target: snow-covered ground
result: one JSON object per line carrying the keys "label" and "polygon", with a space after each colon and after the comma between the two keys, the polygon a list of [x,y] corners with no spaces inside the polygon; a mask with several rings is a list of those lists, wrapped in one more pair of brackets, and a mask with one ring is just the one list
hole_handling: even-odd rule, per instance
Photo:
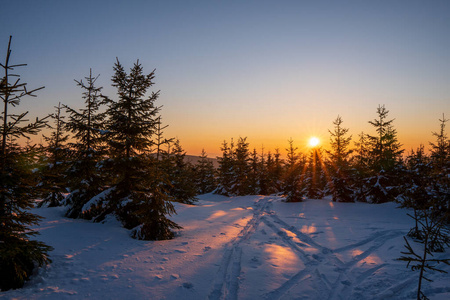
{"label": "snow-covered ground", "polygon": [[[23,289],[0,293],[0,299],[245,299],[415,299],[418,274],[407,269],[405,263],[396,260],[404,249],[403,237],[414,223],[405,210],[396,209],[395,203],[376,205],[360,203],[334,203],[327,200],[310,200],[300,203],[284,203],[281,198],[270,196],[251,196],[230,198],[210,194],[201,196],[197,206],[176,204],[178,215],[171,218],[184,228],[175,239],[168,241],[138,241],[129,237],[129,231],[122,228],[118,222],[110,219],[104,224],[63,218],[64,208],[35,208],[33,212],[45,217],[38,228],[41,234],[38,239],[54,247],[51,253],[52,264],[40,270]],[[429,273],[434,282],[425,282],[423,291],[430,299],[450,299],[450,274]],[[449,250],[443,254],[436,254],[437,257],[450,255]],[[450,267],[441,266],[449,272]]]}

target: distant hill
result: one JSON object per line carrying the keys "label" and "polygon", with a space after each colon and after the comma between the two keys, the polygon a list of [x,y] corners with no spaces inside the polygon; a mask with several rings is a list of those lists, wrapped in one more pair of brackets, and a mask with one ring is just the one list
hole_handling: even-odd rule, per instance
{"label": "distant hill", "polygon": [[[199,156],[189,155],[185,155],[185,160],[190,163],[195,164],[199,161],[200,157]],[[218,168],[219,165],[217,160],[216,158],[212,158],[208,157],[207,159],[211,161],[212,161],[214,167],[217,168]]]}

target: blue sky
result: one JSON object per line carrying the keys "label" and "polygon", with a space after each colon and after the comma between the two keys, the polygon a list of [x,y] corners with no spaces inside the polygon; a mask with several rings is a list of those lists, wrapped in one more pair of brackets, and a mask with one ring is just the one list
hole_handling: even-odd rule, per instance
{"label": "blue sky", "polygon": [[221,153],[217,150],[224,139],[247,136],[252,146],[260,149],[263,144],[269,150],[279,146],[283,150],[291,136],[301,149],[310,135],[318,135],[326,142],[333,121],[339,113],[355,138],[361,131],[373,133],[368,121],[376,117],[376,109],[379,104],[385,104],[398,131],[400,140],[407,149],[432,140],[431,132],[439,129],[438,119],[444,113],[450,117],[450,1],[26,1],[16,0],[2,2],[2,11],[9,12],[0,19],[0,59],[5,54],[9,35],[13,36],[13,62],[29,64],[19,72],[30,87],[45,85],[38,98],[24,101],[20,109],[29,109],[31,114],[42,116],[52,111],[59,101],[73,107],[82,107],[81,91],[74,82],[88,75],[91,67],[95,74],[100,74],[99,85],[104,87],[104,93],[113,97],[115,92],[111,85],[112,67],[117,56],[125,67],[130,67],[138,58],[147,73],[156,68],[155,90],[162,90],[158,104],[163,105],[162,116],[168,126],[167,135],[180,138],[182,145],[190,154],[198,154],[203,146],[211,156]]}

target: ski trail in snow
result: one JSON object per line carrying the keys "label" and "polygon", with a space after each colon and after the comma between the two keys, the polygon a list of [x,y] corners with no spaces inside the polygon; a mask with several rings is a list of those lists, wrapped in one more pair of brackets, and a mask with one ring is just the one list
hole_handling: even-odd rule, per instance
{"label": "ski trail in snow", "polygon": [[[331,285],[326,276],[320,272],[318,267],[323,264],[337,264],[342,265],[342,262],[335,257],[331,257],[331,259],[327,259],[322,254],[330,253],[329,249],[316,243],[309,237],[281,220],[275,214],[271,213],[267,215],[271,218],[262,217],[263,222],[279,236],[281,237],[282,241],[290,247],[304,263],[305,268],[294,275],[278,288],[264,295],[264,298],[269,299],[279,299],[289,291],[293,287],[299,284],[304,280],[313,277],[316,279],[316,284],[321,285],[318,287],[322,293],[329,293],[330,291]],[[313,255],[307,254],[302,248],[304,247],[313,248],[319,251],[319,255]],[[291,231],[298,239],[302,241],[300,245],[287,235],[285,231]]]}
{"label": "ski trail in snow", "polygon": [[341,269],[338,277],[332,287],[331,292],[328,298],[329,300],[338,299],[346,299],[350,298],[351,294],[355,287],[356,287],[377,271],[387,265],[383,264],[374,267],[364,272],[360,276],[355,275],[356,271],[355,266],[364,260],[381,247],[388,241],[399,236],[405,235],[403,231],[384,231],[379,233],[375,233],[372,237],[365,240],[360,243],[353,244],[353,248],[351,245],[347,246],[346,250],[357,250],[360,245],[372,242],[374,245],[367,250],[356,256],[351,260],[344,264],[344,268]]}
{"label": "ski trail in snow", "polygon": [[249,239],[256,230],[267,208],[272,200],[272,198],[264,197],[257,201],[254,205],[254,209],[253,216],[235,238],[234,238],[227,244],[226,249],[217,274],[214,281],[212,289],[208,296],[208,299],[213,300],[223,299],[230,300],[234,300],[238,299],[239,282],[240,281],[242,249],[240,243]]}
{"label": "ski trail in snow", "polygon": [[[288,245],[304,263],[305,268],[301,270],[290,278],[278,288],[265,294],[263,298],[270,299],[280,299],[293,287],[298,285],[303,281],[307,279],[312,278],[317,287],[325,297],[331,300],[338,299],[349,299],[353,290],[364,281],[380,269],[386,266],[386,263],[381,264],[367,270],[358,275],[355,266],[364,260],[381,247],[388,241],[399,236],[404,235],[404,231],[391,231],[387,230],[377,232],[366,239],[334,250],[321,245],[315,241],[308,235],[300,231],[295,227],[288,224],[282,220],[272,211],[266,211],[266,216],[262,216],[262,221],[278,235],[286,245]],[[362,245],[373,244],[370,248],[352,258],[350,261],[343,263],[335,254],[347,251],[358,250]],[[333,272],[337,273],[337,278],[334,282],[330,282],[326,275],[321,272],[320,269],[327,266],[334,266]],[[317,253],[311,255],[303,249],[308,248]],[[290,232],[300,243],[294,241],[293,236],[288,236],[286,232]]]}

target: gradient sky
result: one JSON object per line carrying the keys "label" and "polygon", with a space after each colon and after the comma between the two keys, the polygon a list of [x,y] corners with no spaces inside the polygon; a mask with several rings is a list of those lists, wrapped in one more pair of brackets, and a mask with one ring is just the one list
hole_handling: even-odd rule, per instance
{"label": "gradient sky", "polygon": [[389,111],[400,140],[406,150],[433,140],[430,132],[439,130],[439,120],[444,112],[450,119],[450,1],[160,1],[37,1],[3,0],[1,4],[0,33],[0,59],[4,61],[9,35],[13,35],[12,62],[29,64],[19,72],[30,87],[45,86],[36,99],[25,99],[20,110],[28,109],[33,116],[42,116],[52,111],[59,101],[72,107],[82,107],[81,90],[74,82],[87,76],[90,68],[100,76],[97,82],[105,94],[115,98],[115,91],[110,85],[116,56],[128,70],[138,58],[147,73],[156,68],[155,90],[162,90],[157,104],[163,105],[162,115],[168,137],[178,137],[187,153],[197,155],[204,147],[210,157],[221,154],[219,148],[224,139],[247,137],[252,147],[259,149],[264,145],[266,151],[278,147],[284,151],[291,136],[300,149],[311,135],[318,135],[326,144],[333,121],[339,114],[355,139],[360,132],[375,133],[368,121],[376,118],[376,108],[383,103]]}

